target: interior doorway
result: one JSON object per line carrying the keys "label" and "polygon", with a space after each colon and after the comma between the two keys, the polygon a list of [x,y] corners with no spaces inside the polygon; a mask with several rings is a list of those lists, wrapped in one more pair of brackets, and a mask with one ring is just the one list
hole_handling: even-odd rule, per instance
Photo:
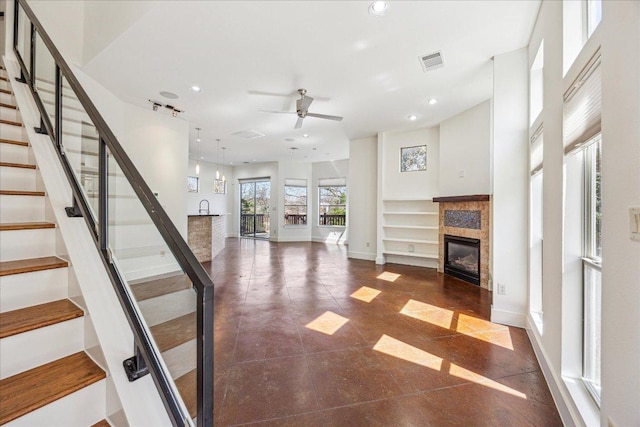
{"label": "interior doorway", "polygon": [[270,218],[269,214],[270,208],[270,178],[254,178],[256,179],[240,180],[240,237],[246,237],[268,239],[270,235]]}

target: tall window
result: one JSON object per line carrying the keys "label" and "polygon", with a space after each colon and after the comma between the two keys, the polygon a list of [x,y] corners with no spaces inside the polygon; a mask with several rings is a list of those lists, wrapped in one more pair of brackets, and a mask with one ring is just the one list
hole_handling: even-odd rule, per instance
{"label": "tall window", "polygon": [[587,27],[587,36],[590,37],[598,26],[602,19],[602,0],[587,0],[587,5],[586,9],[587,13],[587,17],[586,21]]}
{"label": "tall window", "polygon": [[320,179],[318,184],[319,200],[319,208],[318,225],[323,226],[346,226],[346,180],[343,178],[332,178],[330,179]]}
{"label": "tall window", "polygon": [[598,404],[600,400],[601,382],[601,297],[602,227],[601,158],[601,138],[598,134],[585,150],[584,157],[585,168],[584,172],[585,186],[583,280],[583,305],[584,309],[583,318],[583,378],[586,386]]}
{"label": "tall window", "polygon": [[542,41],[530,70],[530,90],[529,94],[530,106],[530,124],[532,126],[542,111],[543,107],[543,93],[544,89],[543,80],[544,56],[544,41]]}
{"label": "tall window", "polygon": [[542,126],[536,130],[531,138],[530,151],[530,167],[531,171],[530,186],[530,261],[529,272],[530,276],[529,280],[530,286],[530,310],[540,333],[542,333],[542,300],[543,296],[542,275],[542,265],[543,223],[543,155],[544,145],[542,133]]}
{"label": "tall window", "polygon": [[300,179],[285,179],[284,194],[284,225],[307,225],[307,181]]}

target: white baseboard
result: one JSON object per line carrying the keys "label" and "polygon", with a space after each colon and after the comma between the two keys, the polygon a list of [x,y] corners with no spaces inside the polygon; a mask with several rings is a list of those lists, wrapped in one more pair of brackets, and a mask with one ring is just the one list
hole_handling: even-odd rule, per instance
{"label": "white baseboard", "polygon": [[526,316],[524,313],[520,313],[497,309],[492,305],[491,310],[491,322],[522,328],[526,328],[527,325],[526,320]]}
{"label": "white baseboard", "polygon": [[359,259],[361,260],[374,261],[376,260],[376,254],[374,253],[357,252],[353,251],[348,251],[348,258]]}
{"label": "white baseboard", "polygon": [[308,237],[280,237],[275,241],[284,243],[293,242],[308,242],[310,241]]}
{"label": "white baseboard", "polygon": [[316,236],[312,236],[311,241],[320,243],[335,244],[343,245],[347,245],[347,242],[344,240],[329,239],[322,237]]}
{"label": "white baseboard", "polygon": [[376,256],[375,260],[376,264],[380,265],[384,265],[386,262],[386,260],[384,256]]}
{"label": "white baseboard", "polygon": [[529,314],[526,318],[527,325],[526,330],[533,348],[535,354],[550,391],[564,425],[568,426],[585,425],[576,408],[570,406],[568,402],[573,402],[565,388],[561,376],[556,374],[554,370],[548,362],[548,357],[541,343],[541,337],[537,332],[534,319]]}

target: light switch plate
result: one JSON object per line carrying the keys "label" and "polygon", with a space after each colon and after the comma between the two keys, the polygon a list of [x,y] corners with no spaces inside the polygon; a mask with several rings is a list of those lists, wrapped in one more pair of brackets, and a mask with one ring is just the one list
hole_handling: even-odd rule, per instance
{"label": "light switch plate", "polygon": [[630,238],[635,241],[640,241],[640,208],[629,208],[630,220]]}

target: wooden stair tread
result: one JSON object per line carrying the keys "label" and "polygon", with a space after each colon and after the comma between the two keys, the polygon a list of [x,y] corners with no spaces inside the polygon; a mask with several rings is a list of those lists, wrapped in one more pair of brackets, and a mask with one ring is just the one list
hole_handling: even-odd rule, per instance
{"label": "wooden stair tread", "polygon": [[17,110],[17,106],[9,104],[3,103],[0,102],[0,107],[5,108]]}
{"label": "wooden stair tread", "polygon": [[82,351],[13,376],[0,381],[0,425],[4,424],[101,380],[106,377],[105,372],[89,358],[87,354]]}
{"label": "wooden stair tread", "polygon": [[0,93],[3,93],[12,95],[13,93],[9,90],[0,88]]}
{"label": "wooden stair tread", "polygon": [[131,289],[137,301],[141,301],[147,299],[171,293],[182,290],[191,288],[192,284],[186,273],[165,278],[148,281],[131,285]]}
{"label": "wooden stair tread", "polygon": [[96,423],[91,426],[92,427],[111,427],[111,423],[110,425],[109,422],[104,419]]}
{"label": "wooden stair tread", "polygon": [[0,314],[0,339],[37,329],[80,317],[84,315],[84,311],[68,299],[64,299],[6,312]]}
{"label": "wooden stair tread", "polygon": [[197,336],[197,322],[196,313],[194,312],[179,317],[156,325],[150,328],[152,334],[160,352],[163,352],[192,340],[195,340]]}
{"label": "wooden stair tread", "polygon": [[60,258],[53,256],[46,257],[0,262],[0,276],[25,273],[45,270],[68,267],[68,262]]}
{"label": "wooden stair tread", "polygon": [[174,380],[180,394],[191,417],[194,418],[197,416],[197,370],[195,369]]}
{"label": "wooden stair tread", "polygon": [[5,81],[9,82],[7,81],[9,81],[8,78],[0,76],[0,80]]}
{"label": "wooden stair tread", "polygon": [[17,223],[0,223],[0,231],[26,230],[43,229],[48,229],[57,227],[55,223],[45,222],[23,222]]}
{"label": "wooden stair tread", "polygon": [[6,195],[27,196],[45,196],[45,192],[41,191],[33,191],[13,190],[0,190],[0,195]]}
{"label": "wooden stair tread", "polygon": [[22,123],[8,120],[0,119],[0,124],[4,124],[13,126],[22,127]]}
{"label": "wooden stair tread", "polygon": [[32,164],[15,163],[5,162],[0,162],[0,167],[10,167],[28,169],[36,169],[36,165]]}
{"label": "wooden stair tread", "polygon": [[22,146],[26,147],[30,146],[28,142],[12,140],[3,138],[0,138],[0,143],[4,143],[9,144]]}

